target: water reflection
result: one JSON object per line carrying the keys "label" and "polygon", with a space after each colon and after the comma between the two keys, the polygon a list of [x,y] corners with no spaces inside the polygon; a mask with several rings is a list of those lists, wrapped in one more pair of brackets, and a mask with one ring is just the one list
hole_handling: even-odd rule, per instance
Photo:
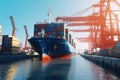
{"label": "water reflection", "polygon": [[18,67],[17,63],[13,63],[15,64],[9,64],[9,66],[7,65],[0,65],[0,80],[14,80],[15,77],[17,72],[17,67]]}
{"label": "water reflection", "polygon": [[39,59],[37,58],[21,61],[9,64],[0,64],[0,80],[120,80],[120,78],[116,77],[116,76],[105,70],[99,66],[91,62],[86,60],[78,55],[79,56],[73,56],[66,59],[62,58],[58,59],[54,59],[47,62],[47,63],[43,61],[39,61]]}
{"label": "water reflection", "polygon": [[30,71],[32,70],[32,66],[33,64],[32,60],[26,60],[18,62],[19,64],[18,63],[18,68],[16,76],[14,80],[26,80],[26,79],[29,75]]}
{"label": "water reflection", "polygon": [[79,56],[74,56],[76,57],[72,59],[70,71],[68,78],[68,80],[120,80],[120,78],[117,77],[109,72],[104,70],[104,69],[97,65],[91,62],[86,60]]}
{"label": "water reflection", "polygon": [[2,80],[14,80],[15,77],[17,72],[18,66],[17,62],[16,64],[15,62],[14,64],[10,65],[8,70],[7,70],[5,78]]}
{"label": "water reflection", "polygon": [[33,79],[38,80],[68,80],[67,77],[69,72],[70,64],[70,59],[55,59],[51,61],[47,64],[41,63],[43,64],[38,65],[38,63],[36,64],[34,64],[32,72],[29,74],[32,75],[28,77],[28,80],[35,80]]}
{"label": "water reflection", "polygon": [[29,76],[29,75],[31,68],[31,60],[25,60],[23,61],[16,62],[9,64],[11,63],[5,64],[0,64],[0,80],[26,80],[27,76]]}

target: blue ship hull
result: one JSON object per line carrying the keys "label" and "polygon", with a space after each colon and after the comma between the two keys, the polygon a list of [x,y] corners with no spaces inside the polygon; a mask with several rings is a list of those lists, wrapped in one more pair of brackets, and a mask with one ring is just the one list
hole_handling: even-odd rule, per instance
{"label": "blue ship hull", "polygon": [[34,37],[28,40],[29,42],[35,50],[35,51],[39,53],[39,55],[46,54],[50,56],[52,58],[58,58],[63,56],[66,55],[74,53],[74,49],[73,48],[69,43],[69,42],[64,39],[58,38],[36,38]]}

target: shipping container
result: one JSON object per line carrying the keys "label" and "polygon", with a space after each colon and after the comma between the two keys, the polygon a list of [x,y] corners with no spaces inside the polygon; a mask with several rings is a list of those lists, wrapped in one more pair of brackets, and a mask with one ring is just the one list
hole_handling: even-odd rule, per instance
{"label": "shipping container", "polygon": [[73,47],[74,43],[73,39],[72,38],[71,44]]}
{"label": "shipping container", "polygon": [[48,23],[44,24],[35,24],[34,27],[34,37],[58,37],[63,38],[64,36],[64,30],[65,26],[64,23],[53,23],[49,24]]}
{"label": "shipping container", "polygon": [[69,34],[69,43],[71,44],[72,43],[71,38],[71,34]]}
{"label": "shipping container", "polygon": [[3,35],[2,42],[2,47],[1,52],[3,53],[4,52],[17,53],[19,50],[20,43],[19,39],[18,39],[15,37],[8,35]]}
{"label": "shipping container", "polygon": [[65,38],[68,42],[68,29],[66,27],[65,32]]}
{"label": "shipping container", "polygon": [[76,44],[74,43],[73,42],[73,47],[76,48]]}

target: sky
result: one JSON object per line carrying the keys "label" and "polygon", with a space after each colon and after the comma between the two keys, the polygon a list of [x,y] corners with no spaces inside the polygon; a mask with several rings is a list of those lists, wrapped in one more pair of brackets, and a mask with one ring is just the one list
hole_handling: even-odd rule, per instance
{"label": "sky", "polygon": [[49,9],[53,12],[52,13],[53,18],[56,18],[58,16],[69,16],[86,8],[87,8],[95,3],[99,2],[99,0],[0,0],[0,24],[2,27],[2,34],[5,35],[11,35],[12,31],[12,26],[10,21],[9,16],[13,16],[14,20],[17,30],[16,37],[20,39],[21,43],[23,43],[24,45],[25,40],[25,36],[24,25],[26,25],[28,29],[29,37],[29,38],[34,35],[33,34],[34,24],[38,22],[44,22],[47,17],[47,13]]}

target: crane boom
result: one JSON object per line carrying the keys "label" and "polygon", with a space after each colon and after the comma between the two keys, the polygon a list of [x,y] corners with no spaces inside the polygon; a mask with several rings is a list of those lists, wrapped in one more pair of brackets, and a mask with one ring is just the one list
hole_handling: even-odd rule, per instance
{"label": "crane boom", "polygon": [[26,49],[27,47],[28,35],[27,26],[25,24],[24,27],[26,35],[25,46]]}
{"label": "crane boom", "polygon": [[100,18],[102,18],[100,16],[96,16],[90,15],[91,16],[87,16],[77,17],[63,17],[65,16],[57,17],[56,20],[57,22],[62,20],[63,21],[70,22],[74,22],[87,21],[95,21],[99,19]]}
{"label": "crane boom", "polygon": [[8,17],[10,18],[13,29],[12,32],[12,36],[16,36],[16,28],[14,22],[13,16]]}

